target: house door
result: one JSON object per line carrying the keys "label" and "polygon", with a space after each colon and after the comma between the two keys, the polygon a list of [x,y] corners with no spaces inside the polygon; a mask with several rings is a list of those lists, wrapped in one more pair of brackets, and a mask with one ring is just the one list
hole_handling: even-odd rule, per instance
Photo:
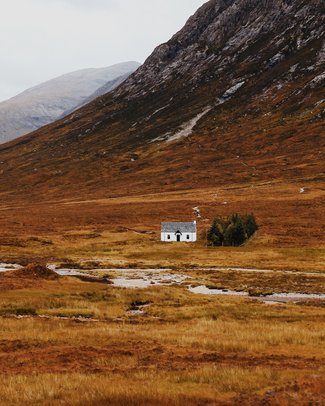
{"label": "house door", "polygon": [[181,235],[179,234],[177,234],[177,242],[180,242],[181,240]]}

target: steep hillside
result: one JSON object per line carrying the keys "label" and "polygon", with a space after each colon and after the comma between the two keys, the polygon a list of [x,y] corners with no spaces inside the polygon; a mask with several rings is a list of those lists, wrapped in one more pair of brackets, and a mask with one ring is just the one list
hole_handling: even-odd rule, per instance
{"label": "steep hillside", "polygon": [[54,79],[27,90],[9,100],[0,103],[0,142],[4,142],[8,141],[35,130],[56,120],[62,116],[65,116],[79,106],[91,101],[98,96],[97,91],[104,86],[106,91],[111,91],[116,87],[141,65],[136,62],[127,62],[104,68],[82,70],[70,73]]}
{"label": "steep hillside", "polygon": [[324,71],[325,55],[324,32],[324,5],[318,0],[209,0],[169,42],[158,47],[141,68],[112,93],[101,97],[64,119],[0,148],[1,176],[0,190],[4,198],[17,195],[34,199],[76,198],[110,196],[206,187],[280,180],[303,183],[323,180],[324,166]]}

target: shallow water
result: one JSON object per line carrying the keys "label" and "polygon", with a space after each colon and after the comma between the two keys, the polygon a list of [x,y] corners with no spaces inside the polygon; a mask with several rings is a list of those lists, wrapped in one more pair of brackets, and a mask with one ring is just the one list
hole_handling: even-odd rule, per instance
{"label": "shallow water", "polygon": [[113,282],[113,285],[117,287],[130,288],[147,288],[151,286],[161,285],[181,284],[190,278],[186,276],[178,274],[163,274],[161,275],[153,275],[155,276],[148,275],[144,275],[141,277],[133,278],[135,279],[129,278],[119,278],[111,279],[111,282]]}
{"label": "shallow water", "polygon": [[144,315],[146,314],[145,309],[151,306],[151,304],[147,303],[149,304],[138,305],[131,309],[127,311],[128,315],[133,316],[139,316]]}
{"label": "shallow water", "polygon": [[325,294],[322,293],[318,294],[296,293],[292,292],[288,293],[275,293],[271,295],[261,296],[251,296],[246,292],[238,292],[230,290],[222,289],[210,289],[206,286],[202,285],[202,286],[193,287],[189,287],[189,291],[196,294],[212,295],[227,296],[237,296],[248,297],[252,299],[256,299],[260,301],[265,303],[276,304],[294,302],[298,302],[308,300],[325,300]]}
{"label": "shallow water", "polygon": [[17,264],[4,263],[0,263],[0,272],[6,272],[19,269],[21,268],[21,266]]}
{"label": "shallow water", "polygon": [[[153,273],[170,272],[173,270],[169,268],[94,268],[92,269],[88,269],[84,271],[91,272],[99,272],[97,273],[106,272],[131,273],[137,273],[135,272],[146,273]],[[49,263],[48,268],[54,271],[59,272],[65,271],[67,272],[72,271],[79,272],[83,271],[82,269],[66,268],[59,268],[55,265]]]}
{"label": "shallow water", "polygon": [[65,269],[55,269],[54,271],[58,274],[62,276],[87,276],[96,278],[94,277],[96,276],[86,273],[75,270]]}
{"label": "shallow water", "polygon": [[222,289],[210,289],[206,286],[202,285],[202,286],[193,287],[189,287],[189,291],[196,294],[213,295],[232,296],[248,296],[248,292],[239,292],[230,290]]}
{"label": "shallow water", "polygon": [[325,294],[322,293],[318,294],[297,293],[296,293],[276,293],[272,295],[265,296],[265,298],[269,298],[274,300],[278,299],[293,300],[299,300],[297,301],[303,300],[307,300],[305,299],[311,300],[315,299],[316,300],[325,300]]}
{"label": "shallow water", "polygon": [[80,269],[60,269],[53,265],[49,265],[48,267],[62,276],[84,276],[96,278],[97,276],[91,273],[93,272],[100,273],[114,272],[123,275],[123,277],[110,278],[109,281],[112,282],[113,286],[125,288],[147,288],[151,286],[157,285],[180,284],[191,277],[183,275],[170,273],[171,269],[167,268],[162,269],[156,268],[145,269],[145,268],[103,268],[84,271]]}
{"label": "shallow water", "polygon": [[[138,289],[136,288],[147,288],[153,286],[165,286],[175,284],[180,285],[192,278],[181,274],[173,274],[171,269],[167,268],[153,268],[149,269],[135,268],[106,268],[89,270],[85,272],[80,269],[58,268],[54,265],[48,265],[48,267],[57,273],[62,276],[66,276],[81,277],[83,276],[101,279],[91,273],[92,271],[99,272],[114,272],[124,274],[125,277],[117,277],[110,280],[115,287]],[[213,295],[239,297],[248,297],[265,303],[276,304],[305,301],[306,300],[325,300],[325,293],[314,294],[290,292],[288,293],[277,293],[265,296],[251,296],[246,292],[240,292],[224,289],[210,289],[204,285],[193,287],[191,286],[187,289],[194,294]],[[243,272],[255,272],[259,273],[280,272],[284,272],[310,275],[325,276],[325,274],[319,273],[310,273],[302,272],[254,269],[242,268],[231,268],[194,268],[197,270],[209,270],[222,271],[229,270]],[[19,264],[0,263],[0,272],[6,272],[22,268]]]}
{"label": "shallow water", "polygon": [[129,310],[127,313],[131,316],[140,316],[145,314],[145,311],[143,310]]}

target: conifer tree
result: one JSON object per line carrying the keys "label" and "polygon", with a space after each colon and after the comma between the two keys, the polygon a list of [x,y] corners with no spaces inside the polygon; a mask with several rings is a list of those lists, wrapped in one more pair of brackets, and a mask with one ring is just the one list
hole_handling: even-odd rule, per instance
{"label": "conifer tree", "polygon": [[224,226],[223,222],[221,218],[215,218],[211,227],[208,232],[208,236],[207,234],[209,244],[213,246],[221,246],[223,245],[224,235]]}
{"label": "conifer tree", "polygon": [[237,213],[230,215],[226,221],[219,217],[215,218],[210,229],[208,230],[207,237],[209,245],[214,246],[240,246],[256,232],[258,228],[254,215],[250,214],[243,218]]}
{"label": "conifer tree", "polygon": [[234,246],[234,234],[235,228],[234,223],[231,222],[228,226],[225,232],[224,237],[224,245],[227,246]]}
{"label": "conifer tree", "polygon": [[234,225],[233,238],[233,245],[235,246],[239,246],[243,244],[247,239],[247,235],[246,233],[244,224],[242,219],[240,215],[237,215]]}
{"label": "conifer tree", "polygon": [[245,222],[245,226],[248,238],[252,237],[258,229],[258,225],[257,225],[255,217],[253,214],[249,214],[247,217]]}

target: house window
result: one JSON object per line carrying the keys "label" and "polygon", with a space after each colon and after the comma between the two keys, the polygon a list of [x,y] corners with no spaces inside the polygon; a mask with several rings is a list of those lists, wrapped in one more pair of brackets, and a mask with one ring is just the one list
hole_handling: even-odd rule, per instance
{"label": "house window", "polygon": [[170,235],[167,235],[167,239],[170,240],[171,239]]}
{"label": "house window", "polygon": [[190,235],[187,235],[187,240],[191,239],[190,238]]}

